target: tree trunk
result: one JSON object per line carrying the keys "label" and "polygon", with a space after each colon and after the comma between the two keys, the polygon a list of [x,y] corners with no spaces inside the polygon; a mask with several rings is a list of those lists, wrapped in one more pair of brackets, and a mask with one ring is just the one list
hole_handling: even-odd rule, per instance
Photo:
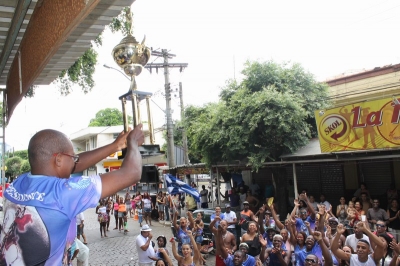
{"label": "tree trunk", "polygon": [[288,212],[288,195],[289,197],[288,189],[288,185],[286,172],[286,168],[284,167],[273,167],[271,170],[273,174],[275,185],[276,185],[275,198],[274,197],[277,207],[278,205],[278,212],[280,216],[280,220],[283,221],[285,220]]}

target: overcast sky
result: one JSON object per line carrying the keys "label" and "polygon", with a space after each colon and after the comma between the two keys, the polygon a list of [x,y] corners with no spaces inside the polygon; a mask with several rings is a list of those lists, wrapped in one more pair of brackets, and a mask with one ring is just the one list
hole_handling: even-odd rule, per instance
{"label": "overcast sky", "polygon": [[[400,1],[276,1],[254,0],[242,1],[208,0],[198,1],[176,0],[137,0],[133,5],[134,16],[135,36],[140,43],[145,33],[147,37],[146,44],[154,49],[166,49],[177,56],[169,62],[180,63],[188,63],[189,67],[181,73],[176,69],[170,69],[172,88],[178,88],[179,81],[183,82],[184,103],[198,105],[218,101],[218,94],[225,81],[233,78],[240,79],[240,73],[246,60],[274,60],[278,62],[288,61],[301,63],[305,69],[314,74],[317,80],[322,81],[345,72],[400,63],[399,43],[400,25]],[[109,107],[121,108],[118,97],[129,90],[129,81],[116,71],[104,68],[103,63],[117,68],[111,57],[111,51],[124,36],[118,34],[114,35],[105,30],[103,47],[97,49],[100,54],[95,76],[96,85],[92,92],[86,95],[80,92],[78,87],[69,97],[60,96],[55,85],[39,86],[33,99],[24,99],[17,107],[6,130],[6,142],[18,149],[26,149],[30,137],[39,130],[46,128],[52,128],[62,131],[68,135],[86,127],[97,111]],[[153,100],[164,110],[166,101],[161,93],[164,89],[164,80],[163,71],[151,74],[146,69],[137,79],[138,89],[155,93]],[[163,113],[157,106],[153,105],[155,127],[162,126],[166,122]],[[179,98],[171,100],[175,118],[179,118]],[[151,58],[150,62],[163,62],[159,59]]]}

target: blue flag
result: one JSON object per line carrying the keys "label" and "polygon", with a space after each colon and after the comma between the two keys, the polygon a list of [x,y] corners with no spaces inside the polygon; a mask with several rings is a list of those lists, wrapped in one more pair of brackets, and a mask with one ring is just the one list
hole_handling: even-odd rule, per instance
{"label": "blue flag", "polygon": [[174,195],[180,193],[185,193],[189,194],[198,202],[200,202],[200,193],[195,189],[190,186],[184,182],[169,174],[165,174],[164,176],[165,182],[166,180],[167,187],[169,194]]}

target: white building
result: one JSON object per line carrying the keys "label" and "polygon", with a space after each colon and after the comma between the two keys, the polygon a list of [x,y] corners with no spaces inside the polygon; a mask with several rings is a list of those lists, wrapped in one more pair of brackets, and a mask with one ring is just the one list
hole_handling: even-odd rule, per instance
{"label": "white building", "polygon": [[[108,144],[114,141],[117,137],[119,133],[123,131],[123,126],[98,127],[88,127],[81,130],[70,135],[70,139],[73,145],[75,153],[78,154],[85,151],[89,151]],[[92,175],[104,173],[107,168],[111,171],[121,168],[120,167],[123,161],[118,159],[118,153],[114,153],[103,159],[103,160],[89,168],[82,173],[85,175]],[[143,165],[151,165],[153,164],[159,166],[167,165],[167,160],[164,154],[153,156],[146,156],[142,157]],[[165,141],[162,136],[163,129],[155,129],[155,143],[161,147]],[[145,134],[145,144],[150,144],[149,132],[146,124],[143,124],[143,130]],[[119,152],[120,156],[123,153]]]}

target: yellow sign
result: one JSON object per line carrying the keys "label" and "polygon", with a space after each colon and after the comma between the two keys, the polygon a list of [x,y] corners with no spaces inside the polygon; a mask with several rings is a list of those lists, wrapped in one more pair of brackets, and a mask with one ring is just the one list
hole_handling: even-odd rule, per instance
{"label": "yellow sign", "polygon": [[332,109],[320,111],[316,111],[315,115],[318,128],[319,139],[322,152],[361,150],[393,148],[400,148],[400,99],[395,99],[387,98],[385,99],[356,103]]}

